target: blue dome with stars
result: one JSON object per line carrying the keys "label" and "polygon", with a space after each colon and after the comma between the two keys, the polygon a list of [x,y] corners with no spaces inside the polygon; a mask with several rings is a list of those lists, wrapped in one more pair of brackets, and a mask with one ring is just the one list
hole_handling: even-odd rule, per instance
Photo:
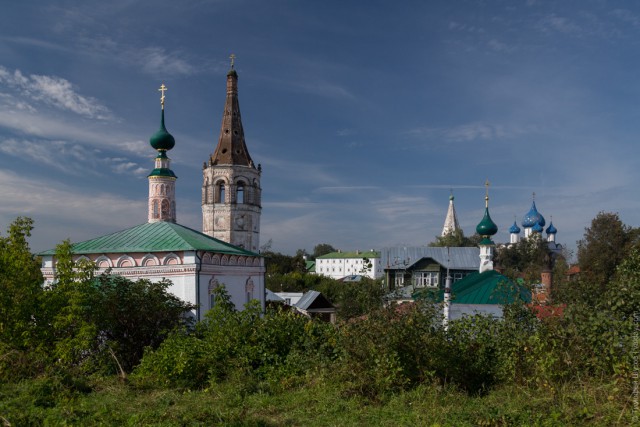
{"label": "blue dome with stars", "polygon": [[540,224],[541,223],[536,223],[532,228],[533,231],[537,233],[542,233],[544,229],[543,228]]}
{"label": "blue dome with stars", "polygon": [[520,233],[521,229],[518,226],[515,220],[514,221],[513,225],[509,228],[509,232],[512,234],[516,234]]}
{"label": "blue dome with stars", "polygon": [[544,227],[545,223],[546,223],[544,217],[538,212],[534,200],[530,209],[528,213],[524,217],[522,221],[522,226],[526,228],[534,227],[537,223],[540,227]]}
{"label": "blue dome with stars", "polygon": [[546,230],[546,233],[549,234],[555,234],[557,233],[557,229],[554,227],[552,221],[549,226]]}

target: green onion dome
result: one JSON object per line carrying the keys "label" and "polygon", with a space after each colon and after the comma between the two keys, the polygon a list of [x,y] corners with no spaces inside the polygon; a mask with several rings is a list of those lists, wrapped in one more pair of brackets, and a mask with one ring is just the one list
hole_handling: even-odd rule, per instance
{"label": "green onion dome", "polygon": [[490,216],[488,207],[486,206],[484,216],[480,223],[476,226],[476,232],[481,236],[486,237],[495,235],[498,231],[498,227],[492,220]]}
{"label": "green onion dome", "polygon": [[164,119],[164,108],[162,112],[160,129],[150,138],[150,144],[154,149],[167,151],[172,149],[175,144],[175,140],[173,136],[166,130]]}

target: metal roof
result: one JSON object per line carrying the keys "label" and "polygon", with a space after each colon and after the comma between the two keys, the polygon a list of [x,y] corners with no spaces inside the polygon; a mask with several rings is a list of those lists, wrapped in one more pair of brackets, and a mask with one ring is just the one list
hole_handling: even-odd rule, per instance
{"label": "metal roof", "polygon": [[321,295],[320,292],[311,290],[307,292],[306,292],[295,305],[297,307],[303,310],[307,310],[315,300],[317,297]]}
{"label": "metal roof", "polygon": [[467,270],[476,270],[480,267],[479,251],[479,247],[431,247],[424,246],[420,247],[391,247],[382,249],[380,261],[384,269],[394,270],[399,269],[406,269],[422,259],[428,257],[433,259],[445,268]]}
{"label": "metal roof", "polygon": [[[255,256],[260,255],[235,246],[176,223],[160,221],[159,222],[147,223],[82,242],[72,244],[72,253],[77,254],[106,253],[136,253],[203,250],[213,252],[232,255]],[[41,253],[38,255],[55,255],[55,248]]]}
{"label": "metal roof", "polygon": [[356,251],[346,252],[339,251],[333,252],[317,257],[316,259],[344,259],[357,258],[361,259],[366,257],[367,258],[379,258],[380,253],[374,251],[370,251],[364,252]]}
{"label": "metal roof", "polygon": [[268,289],[265,289],[266,301],[281,302],[285,302],[285,299],[276,294]]}
{"label": "metal roof", "polygon": [[[473,273],[454,283],[452,287],[453,304],[495,304],[502,305],[514,302],[518,297],[527,302],[531,302],[531,292],[520,284],[513,283],[510,279],[494,270],[489,270],[482,273]],[[441,300],[443,297],[443,290],[440,293]]]}

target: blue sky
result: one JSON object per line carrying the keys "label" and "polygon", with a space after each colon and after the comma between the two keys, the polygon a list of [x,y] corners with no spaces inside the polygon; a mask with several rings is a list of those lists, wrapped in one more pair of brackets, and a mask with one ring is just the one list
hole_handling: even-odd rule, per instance
{"label": "blue sky", "polygon": [[36,220],[31,245],[35,251],[51,248],[64,239],[79,241],[146,222],[147,174],[152,169],[154,153],[147,141],[160,125],[159,85],[167,84],[166,124],[177,144],[170,154],[177,179],[178,222],[200,230],[202,165],[218,142],[230,53],[237,55],[240,103],[248,148],[254,161],[263,165],[262,244],[272,239],[272,249],[288,253],[324,242],[345,250],[428,244],[442,229],[451,188],[464,234],[471,235],[482,216],[485,180],[490,179],[490,211],[500,230],[495,241],[508,241],[508,227],[528,211],[534,191],[539,211],[559,229],[557,240],[572,248],[598,211],[618,212],[625,224],[640,226],[639,174],[640,98],[640,5],[633,1],[321,1],[248,0],[182,1],[71,1],[12,2],[4,6],[0,24],[0,227],[3,231],[16,216],[25,215]]}

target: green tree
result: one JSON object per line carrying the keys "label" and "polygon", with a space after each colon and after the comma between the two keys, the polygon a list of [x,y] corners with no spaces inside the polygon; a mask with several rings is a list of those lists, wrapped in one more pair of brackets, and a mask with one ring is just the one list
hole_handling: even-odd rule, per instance
{"label": "green tree", "polygon": [[477,233],[470,237],[466,237],[461,229],[457,229],[447,233],[443,236],[436,236],[435,238],[436,240],[428,244],[433,247],[476,247],[482,238]]}
{"label": "green tree", "polygon": [[325,243],[320,243],[315,246],[313,251],[312,258],[315,259],[318,257],[334,252],[336,252],[336,250],[332,245]]}
{"label": "green tree", "polygon": [[27,239],[31,234],[33,227],[33,222],[30,218],[18,217],[8,228],[6,237],[0,237],[0,341],[23,348],[31,344],[34,337],[40,297],[42,293],[43,277],[40,270],[40,261],[31,254]]}
{"label": "green tree", "polygon": [[147,280],[134,281],[106,273],[94,278],[95,267],[93,263],[77,263],[73,261],[72,246],[67,240],[56,247],[56,281],[45,294],[44,304],[51,319],[50,340],[56,362],[64,367],[78,367],[88,372],[99,371],[118,371],[123,374],[132,370],[142,357],[145,347],[156,348],[173,328],[185,326],[189,319],[185,314],[195,306],[184,302],[169,292],[170,281],[152,283]]}
{"label": "green tree", "polygon": [[637,238],[638,232],[622,222],[617,213],[600,212],[592,221],[590,227],[585,228],[584,237],[578,243],[578,262],[583,278],[598,285],[602,292],[613,276],[618,265],[626,257]]}
{"label": "green tree", "polygon": [[553,268],[554,256],[549,248],[548,244],[539,233],[534,233],[527,238],[522,240],[515,244],[499,247],[496,252],[495,261],[495,265],[501,269],[505,275],[513,278],[522,277],[529,283],[539,283],[542,270]]}

